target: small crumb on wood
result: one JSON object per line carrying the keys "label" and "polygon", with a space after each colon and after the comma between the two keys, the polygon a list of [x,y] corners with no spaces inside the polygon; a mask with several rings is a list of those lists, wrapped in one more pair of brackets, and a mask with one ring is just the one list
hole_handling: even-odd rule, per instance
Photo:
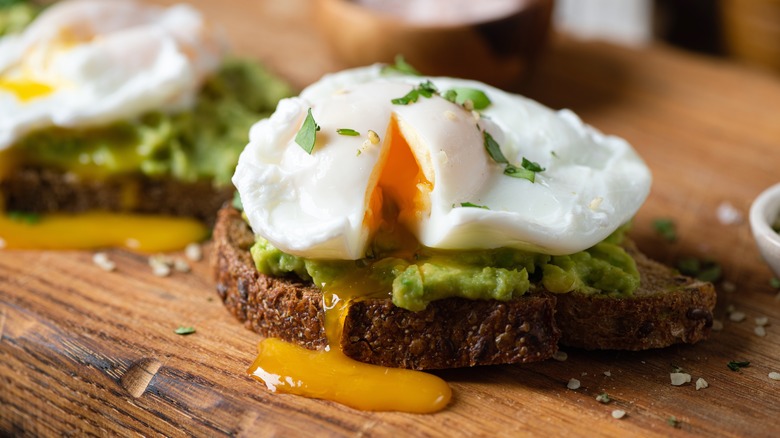
{"label": "small crumb on wood", "polygon": [[780,373],[778,372],[770,372],[768,375],[769,379],[780,381]]}
{"label": "small crumb on wood", "polygon": [[717,207],[716,214],[719,222],[723,225],[735,225],[741,223],[743,219],[742,213],[737,209],[729,202],[723,202]]}
{"label": "small crumb on wood", "polygon": [[554,360],[562,362],[567,360],[568,359],[568,355],[565,351],[558,350],[551,356]]}
{"label": "small crumb on wood", "polygon": [[721,285],[722,288],[724,292],[726,292],[731,293],[736,291],[736,285],[733,283],[729,281],[723,281]]}
{"label": "small crumb on wood", "polygon": [[179,258],[178,258],[174,260],[173,268],[178,272],[187,273],[191,271],[190,265],[184,260]]}
{"label": "small crumb on wood", "polygon": [[611,371],[606,371],[602,374],[604,374],[604,376],[609,377],[611,377]]}
{"label": "small crumb on wood", "polygon": [[686,383],[691,383],[691,375],[687,373],[673,372],[675,373],[670,373],[671,384],[675,386],[680,386]]}
{"label": "small crumb on wood", "polygon": [[151,268],[154,275],[160,277],[165,277],[171,275],[171,266],[173,265],[173,261],[170,257],[163,255],[156,255],[152,256],[148,259],[148,263]]}
{"label": "small crumb on wood", "polygon": [[769,321],[769,318],[765,316],[755,317],[755,324],[758,326],[764,326],[768,325]]}
{"label": "small crumb on wood", "polygon": [[194,242],[187,245],[184,252],[186,258],[192,261],[196,262],[202,260],[203,256],[202,251],[200,244]]}
{"label": "small crumb on wood", "polygon": [[697,391],[698,390],[706,388],[709,386],[708,382],[704,379],[699,377],[695,383],[695,387]]}
{"label": "small crumb on wood", "polygon": [[738,311],[734,311],[730,313],[729,318],[732,322],[741,322],[745,320],[746,316],[744,312]]}
{"label": "small crumb on wood", "polygon": [[611,414],[613,418],[617,419],[621,419],[625,417],[626,416],[626,412],[624,410],[616,409],[617,410],[613,410]]}
{"label": "small crumb on wood", "polygon": [[606,404],[610,402],[611,400],[609,396],[606,392],[599,394],[596,396],[596,400],[601,403]]}
{"label": "small crumb on wood", "polygon": [[579,389],[581,387],[581,383],[578,379],[572,378],[568,381],[567,386],[567,388],[573,390]]}
{"label": "small crumb on wood", "polygon": [[116,265],[113,261],[109,259],[108,254],[104,252],[98,252],[93,255],[92,260],[94,264],[104,271],[109,272],[116,270]]}
{"label": "small crumb on wood", "polygon": [[756,336],[763,337],[767,335],[766,328],[763,326],[758,326],[754,327],[754,332]]}
{"label": "small crumb on wood", "polygon": [[712,329],[714,331],[722,331],[723,329],[723,322],[719,320],[713,320]]}

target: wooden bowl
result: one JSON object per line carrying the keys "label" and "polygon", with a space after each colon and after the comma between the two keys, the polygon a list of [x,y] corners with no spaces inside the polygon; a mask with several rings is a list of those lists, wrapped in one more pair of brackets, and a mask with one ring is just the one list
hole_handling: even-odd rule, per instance
{"label": "wooden bowl", "polygon": [[410,22],[398,17],[377,11],[350,0],[317,0],[315,12],[322,30],[336,55],[346,64],[353,66],[368,65],[377,62],[392,63],[396,55],[402,54],[408,62],[425,75],[458,77],[474,79],[505,88],[512,88],[518,84],[544,46],[550,25],[554,0],[517,0],[517,8],[506,15],[486,21],[454,24],[423,24]]}

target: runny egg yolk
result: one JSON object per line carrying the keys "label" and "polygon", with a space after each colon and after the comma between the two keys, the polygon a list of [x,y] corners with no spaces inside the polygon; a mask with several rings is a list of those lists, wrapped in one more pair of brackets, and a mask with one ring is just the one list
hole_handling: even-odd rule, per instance
{"label": "runny egg yolk", "polygon": [[8,91],[15,95],[19,100],[25,102],[51,94],[55,89],[51,86],[44,83],[22,78],[23,79],[6,79],[0,78],[0,90]]}
{"label": "runny egg yolk", "polygon": [[[324,287],[325,328],[329,346],[324,350],[313,351],[275,338],[263,339],[258,346],[258,356],[248,371],[254,378],[265,383],[269,390],[334,401],[360,410],[379,411],[397,411],[413,413],[431,413],[444,409],[451,397],[451,389],[445,381],[433,375],[417,371],[385,367],[358,362],[346,356],[340,348],[340,339],[351,299],[377,292],[376,288],[367,279],[348,279]],[[341,296],[331,290],[342,290]]]}
{"label": "runny egg yolk", "polygon": [[93,249],[105,247],[121,247],[147,253],[171,251],[182,249],[189,243],[200,241],[208,235],[208,230],[202,223],[190,218],[186,218],[103,212],[88,212],[76,214],[49,214],[38,217],[32,216],[12,218],[5,214],[0,216],[0,247],[6,249],[46,249],[65,250]]}

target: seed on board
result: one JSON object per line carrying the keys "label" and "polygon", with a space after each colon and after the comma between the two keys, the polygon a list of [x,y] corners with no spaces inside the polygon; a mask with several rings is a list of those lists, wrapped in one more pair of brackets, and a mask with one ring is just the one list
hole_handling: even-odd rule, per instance
{"label": "seed on board", "polygon": [[578,379],[572,378],[568,381],[567,386],[567,388],[573,390],[579,389],[581,385],[581,383]]}

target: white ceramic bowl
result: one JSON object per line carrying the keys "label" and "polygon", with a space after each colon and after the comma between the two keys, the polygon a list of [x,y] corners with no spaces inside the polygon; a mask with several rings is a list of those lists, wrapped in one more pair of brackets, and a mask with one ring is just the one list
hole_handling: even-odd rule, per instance
{"label": "white ceramic bowl", "polygon": [[750,210],[750,223],[753,234],[760,252],[767,263],[777,276],[780,277],[780,234],[772,229],[772,225],[780,214],[780,182],[770,187],[760,194],[754,201]]}

